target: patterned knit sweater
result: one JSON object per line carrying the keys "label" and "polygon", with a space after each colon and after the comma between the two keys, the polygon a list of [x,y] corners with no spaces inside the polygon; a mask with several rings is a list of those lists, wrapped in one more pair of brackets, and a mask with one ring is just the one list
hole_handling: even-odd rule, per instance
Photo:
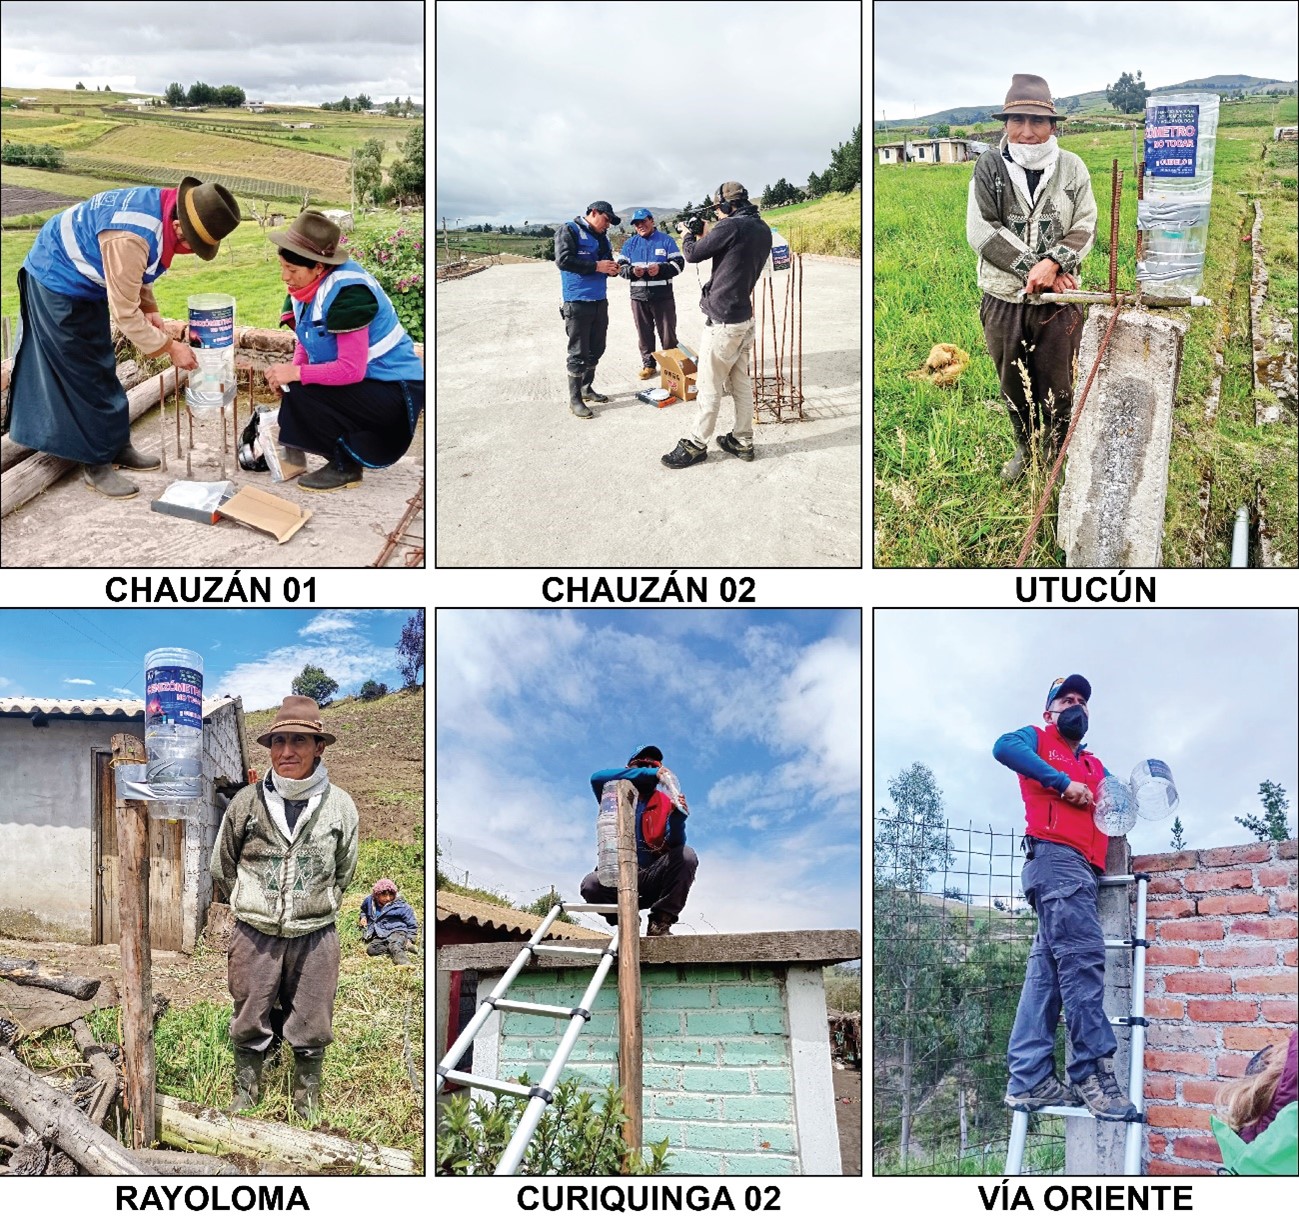
{"label": "patterned knit sweater", "polygon": [[352,799],[341,789],[329,784],[315,810],[304,814],[289,842],[272,819],[258,783],[241,788],[227,808],[211,856],[211,875],[231,891],[229,902],[235,918],[266,934],[288,938],[299,937],[335,923],[344,890],[356,871],[358,852],[358,814]]}
{"label": "patterned knit sweater", "polygon": [[1061,148],[1053,171],[1042,176],[1030,207],[1024,174],[1004,158],[1005,136],[999,146],[980,155],[969,186],[967,210],[967,241],[978,254],[977,282],[982,292],[1013,303],[1024,286],[1030,269],[1045,256],[1054,259],[1063,271],[1077,276],[1081,262],[1094,244],[1097,212],[1088,171],[1080,157]]}

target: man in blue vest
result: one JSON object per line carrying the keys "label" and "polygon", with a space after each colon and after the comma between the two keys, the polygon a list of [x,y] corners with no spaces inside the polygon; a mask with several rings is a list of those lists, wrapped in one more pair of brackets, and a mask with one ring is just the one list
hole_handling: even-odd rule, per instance
{"label": "man in blue vest", "polygon": [[109,317],[141,353],[154,359],[165,354],[178,369],[196,369],[198,361],[185,343],[167,338],[151,284],[169,268],[175,254],[193,254],[208,262],[216,257],[221,239],[235,231],[241,219],[237,201],[225,187],[186,176],[176,189],[142,187],[102,192],[47,220],[17,274],[22,328],[9,395],[14,442],[83,464],[86,484],[102,494],[119,499],[135,496],[139,488],[114,469],[155,470],[161,462],[132,448],[127,396],[118,380]]}
{"label": "man in blue vest", "polygon": [[607,297],[607,279],[619,273],[607,235],[608,227],[622,223],[608,202],[599,199],[588,206],[585,217],[577,217],[559,227],[554,238],[555,262],[561,273],[563,300],[560,316],[564,319],[568,343],[567,366],[571,411],[579,418],[591,419],[594,415],[585,402],[605,403],[610,399],[594,390],[593,381],[596,367],[605,350],[608,324]]}
{"label": "man in blue vest", "polygon": [[656,326],[662,351],[677,347],[675,301],[671,280],[684,269],[684,260],[673,238],[655,227],[653,214],[644,208],[637,208],[630,217],[635,234],[624,243],[616,259],[622,277],[631,281],[630,297],[633,319],[637,332],[642,365],[639,376],[643,380],[652,377],[656,367],[653,355]]}

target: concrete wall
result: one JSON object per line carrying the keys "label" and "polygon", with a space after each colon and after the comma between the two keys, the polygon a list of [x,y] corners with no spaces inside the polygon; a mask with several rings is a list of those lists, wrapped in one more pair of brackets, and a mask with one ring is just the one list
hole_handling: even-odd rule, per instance
{"label": "concrete wall", "polygon": [[1265,1045],[1286,1041],[1299,1020],[1296,989],[1299,954],[1296,890],[1297,840],[1135,857],[1132,867],[1153,873],[1149,888],[1146,1011],[1150,1024],[1146,1063],[1149,1175],[1214,1174],[1222,1161],[1208,1118],[1217,1111],[1215,1094],[1222,1083],[1241,1077],[1251,1056]]}
{"label": "concrete wall", "polygon": [[[671,1173],[716,1175],[840,1173],[826,1013],[819,966],[687,964],[642,966],[644,1141],[669,1140]],[[488,1019],[475,1042],[475,1073],[512,1080],[525,1070],[536,1083],[556,1050],[564,1021],[512,1012]],[[612,975],[593,1004],[593,1013],[564,1073],[599,1087],[617,1077],[617,984]],[[508,993],[512,1000],[576,1006],[591,975],[590,968],[524,972]],[[496,984],[500,974],[480,974],[479,996]]]}

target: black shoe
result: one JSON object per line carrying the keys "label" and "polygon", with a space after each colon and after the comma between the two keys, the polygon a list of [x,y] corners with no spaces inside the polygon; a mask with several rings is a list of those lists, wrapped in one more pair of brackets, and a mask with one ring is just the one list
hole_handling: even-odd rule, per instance
{"label": "black shoe", "polygon": [[651,918],[646,933],[646,937],[662,937],[671,935],[671,923]]}
{"label": "black shoe", "polygon": [[1003,464],[1000,473],[1000,478],[1003,483],[1009,485],[1018,481],[1022,475],[1027,454],[1023,445],[1017,445],[1011,458]]}
{"label": "black shoe", "polygon": [[601,394],[593,388],[594,368],[585,372],[582,384],[582,398],[585,402],[606,403],[610,400],[606,395]]}
{"label": "black shoe", "polygon": [[662,463],[669,468],[680,469],[705,461],[707,456],[707,447],[698,446],[688,439],[682,438],[674,450],[661,458]]}
{"label": "black shoe", "polygon": [[161,458],[151,457],[141,453],[129,442],[114,457],[113,464],[115,468],[142,471],[154,470],[161,468]]}
{"label": "black shoe", "polygon": [[324,492],[338,490],[361,485],[363,474],[362,466],[353,460],[340,454],[324,466],[299,478],[299,485],[306,490]]}
{"label": "black shoe", "polygon": [[582,375],[569,374],[568,379],[570,398],[570,409],[575,416],[586,419],[593,418],[595,414],[583,403]]}
{"label": "black shoe", "polygon": [[1010,1108],[1023,1111],[1033,1111],[1050,1106],[1075,1106],[1081,1103],[1073,1088],[1061,1082],[1055,1075],[1051,1074],[1027,1091],[1019,1094],[1011,1094],[1009,1087],[1003,1101]]}
{"label": "black shoe", "polygon": [[1136,1109],[1123,1094],[1117,1083],[1112,1069],[1098,1061],[1096,1071],[1074,1086],[1080,1100],[1096,1118],[1102,1120],[1125,1121],[1136,1115]]}
{"label": "black shoe", "polygon": [[754,448],[751,442],[745,445],[736,440],[733,433],[727,433],[716,437],[716,443],[722,450],[745,461],[753,461],[755,456]]}
{"label": "black shoe", "polygon": [[110,463],[99,465],[83,465],[84,482],[94,490],[111,498],[124,499],[135,496],[139,489],[137,485],[118,474]]}

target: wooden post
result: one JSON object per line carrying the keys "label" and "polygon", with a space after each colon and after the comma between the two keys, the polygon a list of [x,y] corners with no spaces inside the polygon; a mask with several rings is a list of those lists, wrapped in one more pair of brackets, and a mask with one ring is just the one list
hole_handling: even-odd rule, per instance
{"label": "wooden post", "polygon": [[[152,1024],[151,960],[149,918],[149,815],[145,801],[116,801],[117,831],[120,872],[120,929],[122,1024],[126,1103],[132,1118],[132,1146],[138,1149],[152,1146],[155,1139],[155,1053]],[[112,740],[113,764],[145,762],[146,758],[143,742],[128,734],[114,734]]]}
{"label": "wooden post", "polygon": [[639,934],[638,876],[635,823],[636,789],[630,782],[619,782],[618,850],[619,932],[618,967],[619,1022],[619,1073],[627,1116],[624,1126],[624,1138],[630,1154],[640,1152],[642,1144],[642,1027]]}

